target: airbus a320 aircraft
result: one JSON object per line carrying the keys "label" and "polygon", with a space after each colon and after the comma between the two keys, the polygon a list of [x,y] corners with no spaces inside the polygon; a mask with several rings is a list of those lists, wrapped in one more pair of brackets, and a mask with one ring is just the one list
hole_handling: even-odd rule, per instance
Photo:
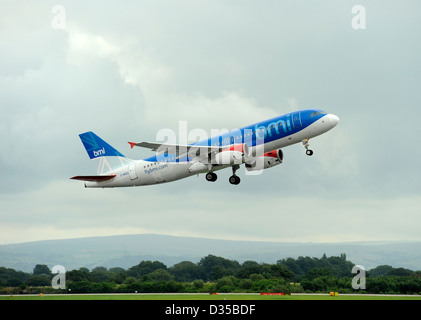
{"label": "airbus a320 aircraft", "polygon": [[[142,160],[133,160],[126,157],[92,132],[80,133],[80,138],[91,160],[100,158],[98,175],[90,176],[75,176],[70,179],[85,181],[85,187],[94,188],[104,188],[138,186],[150,185],[175,181],[198,174],[205,173],[206,180],[213,182],[217,180],[216,171],[226,168],[231,167],[233,172],[228,181],[234,185],[240,184],[240,179],[235,173],[243,163],[247,171],[251,173],[256,173],[282,163],[284,156],[282,149],[293,144],[302,143],[308,156],[312,155],[313,151],[309,149],[309,140],[330,130],[338,124],[339,118],[335,115],[327,113],[321,110],[310,109],[293,112],[193,143],[183,145],[179,144],[157,143],[143,142],[139,143],[129,142],[131,147],[142,147],[156,151],[155,155]],[[110,168],[109,159],[119,160],[119,166],[115,168]]]}

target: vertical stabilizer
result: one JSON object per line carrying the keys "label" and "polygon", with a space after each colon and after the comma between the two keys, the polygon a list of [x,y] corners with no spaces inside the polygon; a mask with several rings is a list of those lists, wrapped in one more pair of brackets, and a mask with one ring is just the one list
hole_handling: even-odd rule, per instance
{"label": "vertical stabilizer", "polygon": [[95,159],[101,157],[110,157],[114,156],[119,157],[126,157],[110,145],[95,134],[90,131],[79,135],[82,142],[90,158],[91,159]]}
{"label": "vertical stabilizer", "polygon": [[99,137],[93,132],[89,131],[79,135],[82,142],[91,160],[92,159],[100,159],[97,172],[100,175],[122,166],[133,161],[125,156]]}

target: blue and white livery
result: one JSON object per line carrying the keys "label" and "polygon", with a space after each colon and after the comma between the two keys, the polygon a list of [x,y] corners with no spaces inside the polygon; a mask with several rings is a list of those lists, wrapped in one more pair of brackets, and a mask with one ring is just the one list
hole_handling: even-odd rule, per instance
{"label": "blue and white livery", "polygon": [[[70,179],[85,181],[85,187],[93,187],[106,188],[150,185],[174,181],[189,177],[193,175],[204,173],[207,180],[212,182],[217,180],[216,171],[226,168],[231,167],[233,173],[229,179],[230,183],[236,185],[240,183],[240,179],[235,173],[243,163],[248,173],[254,174],[282,163],[284,155],[282,149],[293,144],[302,143],[308,156],[312,155],[313,151],[309,149],[309,140],[330,130],[338,124],[339,118],[335,115],[316,109],[308,109],[290,113],[222,134],[191,144],[186,145],[161,143],[142,142],[138,143],[129,142],[131,147],[142,147],[155,151],[155,155],[141,160],[133,160],[126,157],[92,132],[80,134],[81,139],[90,159],[100,159],[99,171],[97,175],[87,176],[76,176]],[[111,159],[118,160],[119,166],[114,169],[108,164]]]}

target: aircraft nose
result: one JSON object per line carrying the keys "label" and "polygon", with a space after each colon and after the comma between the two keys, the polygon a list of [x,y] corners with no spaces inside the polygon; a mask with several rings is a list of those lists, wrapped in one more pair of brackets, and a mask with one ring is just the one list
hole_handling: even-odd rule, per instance
{"label": "aircraft nose", "polygon": [[331,128],[335,127],[339,122],[339,117],[333,114],[328,114],[327,116],[329,124],[331,125]]}

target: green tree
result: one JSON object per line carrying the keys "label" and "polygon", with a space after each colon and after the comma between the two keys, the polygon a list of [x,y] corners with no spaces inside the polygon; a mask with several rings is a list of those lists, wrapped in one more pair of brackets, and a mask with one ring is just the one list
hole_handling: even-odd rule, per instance
{"label": "green tree", "polygon": [[251,289],[253,285],[253,281],[250,279],[241,279],[239,283],[239,288],[247,290],[250,290]]}
{"label": "green tree", "polygon": [[49,266],[45,265],[38,264],[34,267],[33,271],[33,275],[43,275],[41,274],[51,275],[51,270],[47,267]]}
{"label": "green tree", "polygon": [[266,278],[280,278],[290,280],[292,279],[294,275],[286,266],[279,264],[264,264],[263,267],[263,274],[266,275]]}
{"label": "green tree", "polygon": [[168,270],[161,269],[157,269],[148,274],[149,275],[144,276],[145,280],[145,281],[160,282],[168,282],[174,279],[174,276],[167,271]]}
{"label": "green tree", "polygon": [[381,265],[369,270],[367,273],[368,276],[373,277],[385,276],[386,275],[392,270],[393,270],[393,267],[388,265]]}
{"label": "green tree", "polygon": [[125,292],[141,292],[142,289],[141,282],[140,280],[130,276],[126,278],[123,283],[122,286]]}
{"label": "green tree", "polygon": [[330,270],[332,274],[336,277],[340,277],[349,276],[354,265],[351,261],[346,261],[346,254],[342,253],[339,257],[327,257],[325,253],[321,259],[317,258],[305,257],[300,256],[295,260],[291,258],[279,260],[277,263],[285,266],[291,271],[295,274],[293,281],[299,281],[302,277],[306,275],[309,270],[316,268],[325,268]]}
{"label": "green tree", "polygon": [[400,267],[401,268],[395,268],[389,271],[387,275],[390,276],[398,276],[400,277],[413,275],[411,274],[415,273],[411,270]]}
{"label": "green tree", "polygon": [[112,272],[108,271],[106,267],[100,266],[95,268],[91,271],[90,275],[93,282],[111,282],[114,275]]}
{"label": "green tree", "polygon": [[25,273],[21,271],[17,271],[13,269],[10,268],[0,267],[0,283],[5,287],[18,287],[24,285],[25,281],[27,281],[32,275],[28,273]]}
{"label": "green tree", "polygon": [[119,284],[123,283],[127,277],[127,273],[125,269],[118,267],[114,267],[116,268],[111,268],[109,269],[110,275],[110,279],[111,281],[116,283]]}
{"label": "green tree", "polygon": [[203,289],[204,285],[204,281],[200,279],[198,280],[194,280],[193,283],[194,288],[197,290]]}
{"label": "green tree", "polygon": [[87,268],[79,268],[81,269],[77,270],[66,271],[66,281],[80,282],[83,281],[92,281],[92,278]]}
{"label": "green tree", "polygon": [[26,283],[27,286],[50,286],[52,277],[46,274],[41,274],[37,275],[34,275],[27,280]]}
{"label": "green tree", "polygon": [[332,276],[332,272],[327,268],[314,268],[312,269],[311,269],[307,272],[305,277],[310,280],[314,280],[315,278],[327,276]]}
{"label": "green tree", "polygon": [[197,279],[203,279],[204,273],[203,268],[192,262],[188,261],[185,261],[178,263],[168,269],[169,272],[173,275],[174,275],[174,279],[177,281],[186,282],[190,282]]}
{"label": "green tree", "polygon": [[236,274],[240,267],[240,264],[236,261],[223,258],[212,255],[208,255],[199,261],[198,265],[203,268],[204,276],[204,281],[212,280],[216,280],[224,276],[232,275]]}
{"label": "green tree", "polygon": [[257,263],[256,261],[252,261],[248,260],[249,261],[246,261],[242,264],[237,273],[237,276],[240,278],[249,278],[251,274],[257,274],[261,273],[263,268],[261,264]]}
{"label": "green tree", "polygon": [[139,278],[152,272],[158,269],[162,269],[166,270],[167,266],[161,262],[157,261],[142,261],[137,265],[132,267],[128,270],[127,274],[134,277]]}
{"label": "green tree", "polygon": [[216,281],[216,287],[219,292],[233,292],[236,286],[237,280],[234,276],[224,276]]}
{"label": "green tree", "polygon": [[385,277],[381,276],[383,277],[379,277],[373,278],[367,277],[366,282],[366,291],[370,293],[378,294],[382,294],[394,292],[394,287],[393,283],[389,277]]}
{"label": "green tree", "polygon": [[404,294],[420,294],[421,292],[421,280],[419,277],[410,275],[412,276],[406,276],[401,278],[397,280],[397,289],[399,293]]}

